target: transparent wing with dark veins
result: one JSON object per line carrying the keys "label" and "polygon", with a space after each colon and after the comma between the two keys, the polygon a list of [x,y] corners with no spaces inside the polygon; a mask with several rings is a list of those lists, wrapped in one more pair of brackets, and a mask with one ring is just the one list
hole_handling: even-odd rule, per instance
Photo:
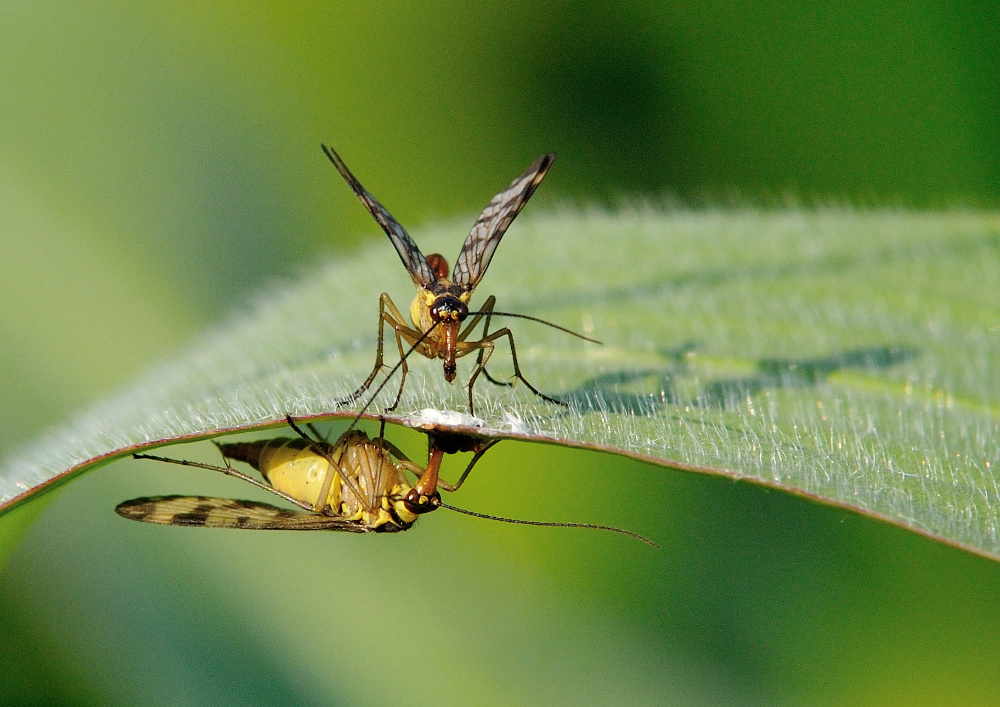
{"label": "transparent wing with dark veins", "polygon": [[119,504],[115,510],[121,517],[144,522],[166,525],[267,530],[336,530],[352,532],[367,532],[364,527],[346,520],[314,513],[292,511],[261,502],[194,496],[159,496],[131,500]]}
{"label": "transparent wing with dark veins", "polygon": [[550,153],[542,156],[504,190],[493,198],[477,220],[463,246],[454,269],[454,283],[471,292],[485,273],[493,254],[506,230],[540,184],[555,159],[555,155]]}
{"label": "transparent wing with dark veins", "polygon": [[432,270],[416,244],[404,229],[380,203],[367,191],[350,171],[337,153],[325,145],[320,146],[356,195],[390,238],[408,272],[416,285],[426,287],[436,279]]}

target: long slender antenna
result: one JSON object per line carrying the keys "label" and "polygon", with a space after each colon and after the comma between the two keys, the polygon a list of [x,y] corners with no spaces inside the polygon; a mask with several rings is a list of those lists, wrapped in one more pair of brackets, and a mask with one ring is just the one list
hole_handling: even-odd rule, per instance
{"label": "long slender antenna", "polygon": [[533,521],[507,518],[471,511],[446,504],[442,502],[440,507],[471,516],[491,520],[515,524],[521,524],[534,526],[580,528],[609,531],[629,536],[655,548],[660,549],[660,546],[651,540],[637,533],[621,528],[596,524]]}
{"label": "long slender antenna", "polygon": [[591,343],[603,345],[600,341],[593,339],[551,322],[529,315],[514,313],[491,311],[470,312],[469,315],[490,314],[493,316],[503,316],[523,319],[540,323]]}

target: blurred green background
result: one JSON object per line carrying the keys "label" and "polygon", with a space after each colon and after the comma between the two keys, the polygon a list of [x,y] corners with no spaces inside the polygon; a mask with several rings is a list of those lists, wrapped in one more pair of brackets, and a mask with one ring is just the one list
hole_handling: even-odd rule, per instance
{"label": "blurred green background", "polygon": [[[266,289],[325,258],[385,239],[319,151],[320,141],[334,144],[367,187],[407,226],[477,210],[543,150],[560,158],[531,207],[569,203],[609,205],[673,194],[692,201],[742,198],[764,203],[844,200],[862,205],[996,205],[1000,194],[1000,12],[993,4],[885,4],[489,3],[140,4],[9,2],[0,7],[0,388],[0,454],[127,381]],[[400,538],[224,533],[124,526],[109,510],[130,493],[237,493],[225,481],[119,463],[73,482],[39,515],[0,576],[0,694],[5,703],[380,703],[392,698],[420,703],[792,702],[991,703],[1000,692],[999,566],[851,514],[723,480],[690,476],[587,452],[506,443],[488,456],[463,498],[465,506],[523,517],[614,523],[651,535],[665,546],[659,553],[613,536],[507,527],[438,514]],[[406,276],[386,243],[386,280],[405,294]],[[584,500],[570,493],[570,483],[592,490]],[[408,613],[416,605],[431,607],[418,621]]]}

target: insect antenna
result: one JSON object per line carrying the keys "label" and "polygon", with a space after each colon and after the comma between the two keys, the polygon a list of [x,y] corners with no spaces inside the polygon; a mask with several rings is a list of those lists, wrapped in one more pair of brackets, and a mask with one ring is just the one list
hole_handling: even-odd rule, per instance
{"label": "insect antenna", "polygon": [[624,529],[606,525],[579,523],[534,521],[519,519],[514,519],[475,512],[440,502],[440,507],[474,517],[515,524],[521,524],[534,526],[579,528],[609,531],[629,536],[655,548],[660,549],[659,545],[651,540],[637,533]]}
{"label": "insect antenna", "polygon": [[540,323],[594,344],[603,345],[601,341],[596,340],[583,335],[566,328],[543,319],[528,315],[516,313],[500,312],[493,310],[485,310],[478,312],[470,312],[469,315],[488,314],[492,314],[492,316],[501,316],[518,318]]}

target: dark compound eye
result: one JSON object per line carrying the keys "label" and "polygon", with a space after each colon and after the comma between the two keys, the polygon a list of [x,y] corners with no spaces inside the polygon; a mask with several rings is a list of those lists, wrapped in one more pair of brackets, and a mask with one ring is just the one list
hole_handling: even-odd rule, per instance
{"label": "dark compound eye", "polygon": [[420,514],[432,511],[440,507],[441,503],[439,494],[435,492],[431,495],[422,495],[415,489],[411,489],[403,501],[404,505],[411,513]]}
{"label": "dark compound eye", "polygon": [[452,296],[443,296],[434,301],[430,308],[430,314],[435,321],[462,321],[468,316],[468,309],[466,305],[457,298]]}

